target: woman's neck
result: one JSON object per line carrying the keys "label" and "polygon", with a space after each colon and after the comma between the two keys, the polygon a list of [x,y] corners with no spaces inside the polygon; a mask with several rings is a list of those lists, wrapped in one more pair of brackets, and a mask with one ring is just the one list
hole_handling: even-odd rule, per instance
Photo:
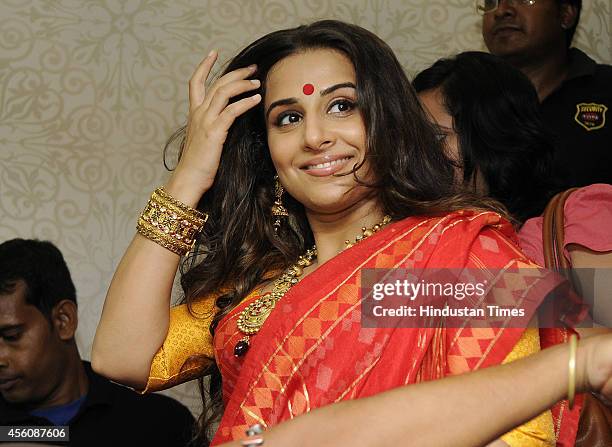
{"label": "woman's neck", "polygon": [[362,227],[370,228],[382,221],[384,214],[379,205],[373,200],[368,201],[363,201],[346,210],[333,214],[322,214],[311,212],[307,212],[309,223],[312,230],[317,248],[317,264],[319,265],[324,263],[335,256],[346,248],[345,240],[354,243],[357,236],[363,236]]}

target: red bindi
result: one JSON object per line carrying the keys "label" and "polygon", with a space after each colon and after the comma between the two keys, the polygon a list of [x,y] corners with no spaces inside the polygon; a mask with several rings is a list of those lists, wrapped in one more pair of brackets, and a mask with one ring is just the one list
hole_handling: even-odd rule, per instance
{"label": "red bindi", "polygon": [[314,91],[314,87],[313,85],[308,83],[303,86],[303,93],[306,95],[311,95]]}

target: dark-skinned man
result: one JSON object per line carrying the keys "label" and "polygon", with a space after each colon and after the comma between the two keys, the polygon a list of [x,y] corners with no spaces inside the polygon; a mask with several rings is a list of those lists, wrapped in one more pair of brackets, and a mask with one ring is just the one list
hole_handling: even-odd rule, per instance
{"label": "dark-skinned man", "polygon": [[93,372],[89,363],[81,360],[74,336],[78,325],[76,293],[69,271],[60,252],[52,243],[34,240],[14,239],[0,244],[0,426],[17,427],[29,426],[46,427],[69,426],[70,442],[58,445],[83,446],[187,446],[192,437],[193,417],[187,408],[174,400],[162,395],[142,396],[127,388],[115,384]]}
{"label": "dark-skinned man", "polygon": [[556,175],[562,187],[581,186],[596,183],[612,183],[612,125],[607,120],[608,111],[612,103],[612,66],[598,64],[583,52],[570,46],[580,17],[582,0],[479,0],[478,7],[483,16],[482,31],[485,43],[491,53],[505,59],[529,77],[538,92],[545,123],[555,136],[558,149],[556,156]]}

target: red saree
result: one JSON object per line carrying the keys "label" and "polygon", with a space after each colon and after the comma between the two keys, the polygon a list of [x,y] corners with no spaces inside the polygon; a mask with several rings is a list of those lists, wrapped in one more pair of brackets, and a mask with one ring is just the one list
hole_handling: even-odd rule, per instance
{"label": "red saree", "polygon": [[[216,358],[223,376],[224,415],[212,445],[242,438],[247,427],[256,423],[268,427],[316,408],[339,401],[368,396],[403,385],[440,378],[502,363],[525,331],[519,328],[478,329],[462,328],[362,328],[361,321],[360,277],[362,268],[462,268],[497,269],[521,266],[534,266],[514,244],[515,237],[511,225],[495,213],[465,211],[434,218],[411,218],[389,225],[379,232],[324,264],[293,287],[278,304],[259,333],[252,338],[249,353],[239,360],[231,354],[234,344],[242,337],[236,328],[236,317],[255,295],[251,296],[221,321],[215,335]],[[540,289],[533,291],[543,298],[547,291]],[[538,297],[532,300],[537,306]]]}

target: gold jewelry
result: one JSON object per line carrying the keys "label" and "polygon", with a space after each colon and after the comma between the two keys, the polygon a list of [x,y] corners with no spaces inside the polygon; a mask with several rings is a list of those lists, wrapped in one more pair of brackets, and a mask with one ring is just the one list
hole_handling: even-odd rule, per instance
{"label": "gold jewelry", "polygon": [[576,362],[577,342],[577,338],[576,334],[571,334],[569,341],[569,349],[568,374],[569,378],[568,383],[568,401],[570,410],[574,407],[574,403],[576,387]]}
{"label": "gold jewelry", "polygon": [[316,247],[312,247],[303,255],[299,257],[297,262],[286,270],[275,281],[271,292],[262,296],[246,307],[241,313],[237,321],[238,328],[245,336],[235,345],[234,352],[235,357],[239,357],[245,354],[250,346],[249,341],[249,336],[257,333],[275,306],[277,301],[281,299],[292,286],[298,282],[298,277],[302,275],[304,267],[311,265],[313,260],[317,255]]}
{"label": "gold jewelry", "polygon": [[195,237],[201,230],[209,216],[173,198],[161,187],[153,192],[146,206],[138,220],[137,227],[138,233],[181,256],[186,255],[193,247],[195,243]]}
{"label": "gold jewelry", "polygon": [[370,236],[376,232],[380,230],[380,229],[391,221],[391,217],[389,215],[385,215],[382,221],[369,228],[365,227],[362,227],[362,235],[356,237],[354,242],[350,242],[350,240],[345,240],[345,250],[353,246],[358,243],[362,240]]}
{"label": "gold jewelry", "polygon": [[[245,308],[239,316],[237,324],[238,328],[245,336],[238,341],[234,348],[234,356],[241,357],[248,351],[250,344],[250,336],[255,335],[259,331],[279,300],[285,295],[292,286],[298,282],[298,277],[302,275],[304,268],[312,264],[313,260],[317,255],[317,250],[315,246],[299,257],[297,262],[282,273],[280,277],[274,282],[271,292],[260,297]],[[391,216],[385,215],[382,221],[370,228],[362,227],[362,235],[357,237],[354,244],[346,240],[347,248],[348,248],[377,232],[378,230],[391,221]]]}
{"label": "gold jewelry", "polygon": [[281,218],[287,218],[289,214],[282,202],[282,198],[284,191],[284,189],[278,179],[278,175],[275,176],[275,201],[271,209],[272,216],[276,219],[273,224],[275,233],[280,228],[281,222]]}

